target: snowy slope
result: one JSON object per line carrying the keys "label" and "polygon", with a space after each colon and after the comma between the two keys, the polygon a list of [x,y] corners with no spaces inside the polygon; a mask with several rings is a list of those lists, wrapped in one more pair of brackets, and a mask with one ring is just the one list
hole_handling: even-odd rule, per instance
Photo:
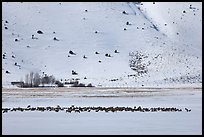
{"label": "snowy slope", "polygon": [[[79,2],[55,3],[11,3],[2,3],[2,48],[4,56],[2,59],[2,82],[3,86],[8,86],[11,81],[25,80],[25,75],[31,71],[39,72],[41,74],[44,72],[49,75],[53,75],[58,79],[64,79],[79,78],[81,82],[86,84],[91,83],[94,85],[130,87],[151,86],[168,86],[178,84],[193,84],[202,83],[202,39],[201,41],[202,33],[202,3],[151,3],[127,3],[121,2],[108,3],[102,2],[88,3]],[[141,57],[141,63],[147,71],[141,75],[129,67],[130,53],[133,52]],[[76,71],[79,75],[72,75],[72,70]],[[44,32],[42,34],[37,34],[38,29]],[[76,55],[68,54],[71,49]],[[112,57],[105,57],[106,52]],[[59,41],[52,40],[55,36]],[[39,39],[32,39],[32,35]],[[116,49],[120,53],[113,53]],[[124,10],[128,14],[122,14]],[[131,25],[126,25],[127,21]],[[21,66],[13,65],[16,63]],[[95,54],[96,51],[101,54]],[[83,58],[84,55],[88,58]],[[8,70],[10,74],[6,73]]]}

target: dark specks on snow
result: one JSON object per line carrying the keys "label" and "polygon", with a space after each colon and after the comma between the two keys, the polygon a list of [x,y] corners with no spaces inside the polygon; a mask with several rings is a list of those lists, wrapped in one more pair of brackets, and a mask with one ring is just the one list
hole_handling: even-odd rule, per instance
{"label": "dark specks on snow", "polygon": [[32,39],[39,39],[33,35],[32,34]]}
{"label": "dark specks on snow", "polygon": [[127,22],[126,21],[126,25],[131,25],[131,23]]}
{"label": "dark specks on snow", "polygon": [[87,59],[87,56],[84,55],[83,58],[86,59]]}
{"label": "dark specks on snow", "polygon": [[6,53],[3,54],[3,59],[6,59]]}
{"label": "dark specks on snow", "polygon": [[55,36],[53,39],[53,40],[58,41],[59,41],[59,38],[58,40]]}
{"label": "dark specks on snow", "polygon": [[10,72],[8,71],[5,72],[8,74],[10,74]]}
{"label": "dark specks on snow", "polygon": [[126,11],[124,11],[121,13],[128,15]]}
{"label": "dark specks on snow", "polygon": [[72,70],[72,75],[78,75],[78,73],[76,71]]}
{"label": "dark specks on snow", "polygon": [[[104,52],[99,50],[100,52],[100,53],[96,51],[97,49],[90,51],[93,55],[96,54],[102,54],[100,55],[95,55],[98,57],[102,57],[103,55],[103,58],[100,58],[96,59],[95,60],[97,64],[103,62],[99,59],[101,59],[104,61],[103,63],[106,61],[102,59],[107,57],[112,57],[111,55],[112,53],[114,57],[114,55],[117,57],[117,55],[123,55],[123,52],[122,54],[119,48],[120,53],[117,51],[119,50],[113,50],[115,49],[108,51]],[[122,23],[124,27],[120,28],[123,32],[122,28],[123,29],[128,31],[124,32],[122,33],[129,33],[129,29],[133,28],[134,22],[130,22],[132,21],[130,20],[126,20]],[[137,29],[141,29],[144,30],[144,29],[148,31],[147,25],[149,25],[149,23],[145,25],[145,23],[143,26],[143,20],[141,20],[141,26],[138,26]],[[45,32],[43,32],[40,30],[35,30],[35,34],[40,40],[40,34],[44,34],[44,35],[48,34],[46,32],[44,29]],[[100,33],[101,35],[101,29],[98,28],[98,31],[96,31],[97,29],[91,31],[92,34],[90,35],[96,35],[97,37]],[[85,60],[87,57],[86,55],[88,55],[88,59],[86,61],[84,60],[85,62],[92,58],[86,53],[84,53],[82,54],[78,57],[82,59],[83,61],[82,56]],[[55,31],[51,30],[52,35],[50,38],[51,42],[53,37],[55,38],[53,40],[59,41],[58,40],[56,37],[58,37],[55,33]],[[67,53],[69,51],[69,53],[70,54],[65,54],[65,59],[66,57],[66,55],[69,57],[72,57],[72,55],[76,55],[75,51],[70,51],[68,49]],[[129,15],[127,14],[130,14],[125,11],[122,10],[118,13],[122,16],[127,17],[129,17],[121,14],[124,14]],[[182,14],[181,12],[186,13],[186,12],[187,10],[187,13],[190,11],[192,5],[190,5],[190,10],[187,6],[188,10],[185,9],[186,11],[182,10],[180,10],[181,15]],[[152,34],[153,39],[156,39],[153,41],[160,42],[158,39],[162,39],[162,37],[154,37]],[[89,14],[88,10],[84,9],[83,8],[81,12],[83,12],[85,16],[85,14]],[[153,29],[151,30],[155,29],[158,31],[157,27],[152,23],[150,27]],[[13,40],[23,42],[20,38],[16,37],[19,39],[15,39],[15,37],[13,37]],[[9,30],[11,29],[9,25],[8,27],[6,26],[11,24],[6,24],[5,24],[4,28],[7,29],[8,29],[9,26]],[[86,18],[82,16],[83,17],[78,17],[85,20],[87,18],[89,21],[89,18],[86,17]],[[32,37],[32,39],[37,39],[33,34]],[[74,70],[74,73],[72,70],[72,74],[74,75],[77,74]],[[159,56],[154,57],[160,59],[160,56]],[[164,26],[167,26],[167,25],[164,21]],[[13,62],[12,65],[15,63],[16,66],[18,64],[14,62]],[[26,48],[26,45],[24,43],[24,48]],[[81,52],[77,51],[77,55]],[[99,30],[99,33],[99,34],[94,34],[95,33],[93,32],[98,33]],[[167,47],[169,45],[168,41],[167,43]],[[6,22],[4,23],[8,23],[9,22],[4,20]],[[133,25],[131,26],[127,26],[130,25],[133,23]],[[157,44],[151,44],[154,46]],[[27,48],[29,48],[31,47],[29,46],[27,46]],[[109,53],[107,52],[111,53],[109,54],[105,54],[105,53]],[[12,58],[15,58],[15,56],[12,56]],[[168,27],[170,25],[172,24],[168,24]],[[14,35],[15,32],[11,34]],[[136,25],[140,25],[138,24],[136,23]],[[104,57],[104,53],[106,56]],[[103,66],[103,64],[100,64],[101,65]],[[140,85],[143,84],[142,82]],[[155,4],[155,2],[152,3]],[[136,31],[141,31],[139,30],[138,30]],[[37,31],[38,34],[36,34]],[[32,46],[31,50],[33,48]],[[71,46],[70,49],[72,49]],[[17,63],[22,63],[20,62],[19,62]],[[153,61],[152,65],[154,63]],[[10,22],[9,23],[13,23],[11,22]],[[177,35],[179,34],[178,32]],[[119,54],[115,54],[118,53],[119,53]],[[85,76],[84,79],[86,78]],[[125,28],[126,26],[127,28]],[[126,29],[128,28],[128,30]],[[32,31],[31,33],[32,35]],[[15,35],[17,35],[16,33]],[[61,38],[60,36],[59,38]],[[58,43],[57,41],[56,43]],[[163,44],[165,44],[164,42]],[[30,49],[26,49],[28,50]],[[112,52],[114,51],[114,53]],[[18,57],[17,55],[16,57]],[[81,73],[80,71],[79,73]],[[86,12],[88,13],[85,13]],[[175,23],[176,25],[176,22]],[[145,28],[142,28],[143,27]],[[90,30],[89,31],[90,33]],[[61,39],[60,40],[61,42]],[[32,41],[33,43],[33,40]],[[174,55],[175,57],[175,54]],[[187,67],[188,69],[188,66]]]}
{"label": "dark specks on snow", "polygon": [[115,50],[114,53],[119,53],[118,50]]}
{"label": "dark specks on snow", "polygon": [[107,57],[111,57],[111,55],[107,53],[104,55]]}

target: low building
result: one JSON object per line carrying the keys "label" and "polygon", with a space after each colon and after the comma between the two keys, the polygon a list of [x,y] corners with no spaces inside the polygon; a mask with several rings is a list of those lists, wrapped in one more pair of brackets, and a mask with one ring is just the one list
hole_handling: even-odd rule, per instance
{"label": "low building", "polygon": [[18,81],[20,82],[11,82],[12,85],[16,85],[18,87],[23,87],[24,86],[24,82]]}

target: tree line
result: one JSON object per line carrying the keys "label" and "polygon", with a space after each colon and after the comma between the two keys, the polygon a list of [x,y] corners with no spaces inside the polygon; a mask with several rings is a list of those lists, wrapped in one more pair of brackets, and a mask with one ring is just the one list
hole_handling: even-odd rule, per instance
{"label": "tree line", "polygon": [[40,76],[40,74],[36,72],[37,73],[31,72],[30,73],[25,75],[25,82],[23,87],[38,87],[40,85],[44,86],[46,84],[52,84],[50,85],[56,84],[56,81],[54,76],[52,75],[50,75],[50,76],[46,74],[42,76]]}

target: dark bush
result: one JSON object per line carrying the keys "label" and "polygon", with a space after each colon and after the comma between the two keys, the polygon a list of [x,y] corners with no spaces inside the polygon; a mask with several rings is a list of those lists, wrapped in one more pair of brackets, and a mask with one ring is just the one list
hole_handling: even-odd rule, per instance
{"label": "dark bush", "polygon": [[122,13],[127,15],[126,11],[123,11]]}
{"label": "dark bush", "polygon": [[58,40],[55,36],[53,39],[53,40],[58,41],[59,41],[59,38]]}
{"label": "dark bush", "polygon": [[90,83],[86,86],[89,87],[95,87]]}
{"label": "dark bush", "polygon": [[42,34],[44,33],[40,30],[38,30],[37,32],[38,34]]}
{"label": "dark bush", "polygon": [[70,50],[69,53],[69,54],[76,55],[76,53],[74,53],[74,52]]}
{"label": "dark bush", "polygon": [[78,75],[78,73],[73,70],[72,71],[72,75]]}
{"label": "dark bush", "polygon": [[85,87],[85,84],[81,83],[77,85],[79,86],[77,87]]}
{"label": "dark bush", "polygon": [[80,81],[75,81],[73,85],[71,86],[74,87],[85,87],[85,84],[81,83],[78,82]]}
{"label": "dark bush", "polygon": [[64,87],[64,84],[59,81],[56,81],[55,84],[57,84],[58,87]]}
{"label": "dark bush", "polygon": [[10,74],[10,72],[8,71],[5,72],[8,74]]}

